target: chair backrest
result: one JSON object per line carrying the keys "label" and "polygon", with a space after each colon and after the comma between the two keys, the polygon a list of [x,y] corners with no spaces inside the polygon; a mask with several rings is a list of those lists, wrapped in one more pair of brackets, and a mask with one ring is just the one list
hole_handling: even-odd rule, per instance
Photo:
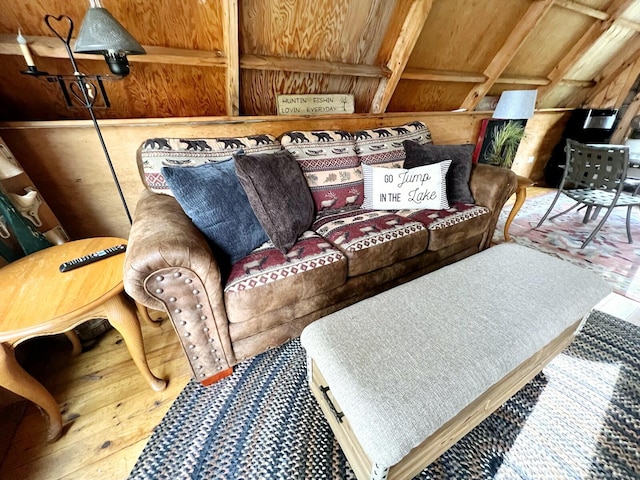
{"label": "chair backrest", "polygon": [[617,193],[622,190],[624,177],[626,177],[629,160],[629,150],[628,146],[612,145],[586,145],[567,138],[566,147],[566,158],[565,171],[561,185],[561,189],[566,185],[576,189],[581,188],[595,190],[603,190]]}

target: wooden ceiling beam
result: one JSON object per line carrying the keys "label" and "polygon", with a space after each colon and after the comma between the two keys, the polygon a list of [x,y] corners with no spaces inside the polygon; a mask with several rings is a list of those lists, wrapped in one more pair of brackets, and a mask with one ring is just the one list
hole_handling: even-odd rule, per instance
{"label": "wooden ceiling beam", "polygon": [[[240,55],[239,68],[254,70],[280,70],[305,73],[313,73],[380,78],[391,76],[391,72],[387,67],[291,58],[250,55]],[[128,56],[130,63],[138,62],[228,68],[228,62],[223,53],[219,51],[210,52],[206,51],[150,46],[145,45],[146,55]],[[29,47],[34,54],[39,57],[56,58],[68,58],[65,48],[59,40],[51,37],[28,36]],[[21,52],[13,34],[0,34],[0,55],[21,55]],[[73,54],[78,59],[96,60],[100,58],[95,55],[81,54]]]}
{"label": "wooden ceiling beam", "polygon": [[485,82],[477,83],[466,96],[460,107],[462,109],[473,110],[502,74],[519,50],[533,30],[553,5],[555,0],[534,0],[507,39],[503,45],[483,72],[486,78]]}
{"label": "wooden ceiling beam", "polygon": [[405,20],[392,52],[386,66],[391,72],[390,77],[381,79],[371,104],[370,113],[384,113],[400,80],[412,52],[425,24],[434,0],[414,0],[405,18]]}
{"label": "wooden ceiling beam", "polygon": [[[211,52],[207,51],[149,46],[144,45],[147,55],[128,55],[129,63],[161,63],[200,66],[227,67],[227,60],[222,52],[218,51]],[[29,49],[38,57],[55,58],[68,58],[66,49],[60,40],[52,37],[38,36],[27,37]],[[14,34],[0,34],[0,55],[22,55]],[[98,56],[94,55],[74,53],[74,57],[78,59],[97,60]]]}
{"label": "wooden ceiling beam", "polygon": [[484,75],[472,72],[448,71],[435,70],[416,68],[406,68],[402,74],[400,79],[407,80],[432,81],[441,82],[468,83],[475,83],[484,81],[485,79]]}
{"label": "wooden ceiling beam", "polygon": [[[487,78],[481,74],[473,72],[447,71],[413,68],[406,68],[401,77],[404,80],[430,81],[439,82],[466,83],[483,83]],[[502,76],[495,80],[495,84],[504,84],[525,85],[544,86],[548,84],[549,80],[544,77],[520,76]],[[577,87],[587,88],[591,88],[595,86],[595,82],[591,81],[567,80],[561,81],[561,84]]]}
{"label": "wooden ceiling beam", "polygon": [[538,101],[542,102],[566,75],[569,71],[593,45],[613,24],[628,8],[635,0],[613,0],[606,12],[607,16],[607,20],[598,20],[588,29],[556,66],[551,71],[548,76],[550,83],[538,92]]}
{"label": "wooden ceiling beam", "polygon": [[244,54],[240,58],[240,68],[244,69],[255,70],[290,71],[290,72],[311,73],[352,76],[369,77],[377,78],[390,77],[391,71],[386,67],[382,67],[370,65],[363,65],[324,61],[294,58],[264,56]]}
{"label": "wooden ceiling beam", "polygon": [[[556,0],[556,5],[591,17],[599,20],[604,21],[610,18],[610,15],[606,12],[584,5],[573,0]],[[640,23],[639,23],[622,18],[618,18],[613,22],[618,25],[640,32]]]}
{"label": "wooden ceiling beam", "polygon": [[238,0],[223,0],[222,4],[223,14],[223,42],[225,53],[227,59],[225,85],[226,83],[226,96],[225,100],[226,108],[226,112],[228,116],[238,116],[240,113],[240,62],[238,28],[239,17],[238,12]]}

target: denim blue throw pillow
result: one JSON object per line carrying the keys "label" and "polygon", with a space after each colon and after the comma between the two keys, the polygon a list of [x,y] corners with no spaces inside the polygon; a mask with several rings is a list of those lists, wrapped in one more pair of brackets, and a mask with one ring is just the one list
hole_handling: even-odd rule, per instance
{"label": "denim blue throw pillow", "polygon": [[179,204],[197,227],[204,233],[215,252],[226,257],[218,259],[223,272],[227,273],[233,264],[246,256],[254,249],[269,240],[267,235],[255,215],[235,172],[234,159],[191,167],[162,167],[161,172]]}

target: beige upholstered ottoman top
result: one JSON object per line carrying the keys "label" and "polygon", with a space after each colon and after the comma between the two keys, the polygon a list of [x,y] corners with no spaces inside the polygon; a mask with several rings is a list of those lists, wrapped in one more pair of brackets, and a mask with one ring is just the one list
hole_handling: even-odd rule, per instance
{"label": "beige upholstered ottoman top", "polygon": [[447,421],[503,377],[577,321],[586,316],[594,305],[611,291],[604,280],[587,270],[534,250],[513,244],[501,244],[478,254],[336,312],[309,325],[301,334],[301,342],[322,373],[364,450],[373,462],[384,467],[394,465]]}

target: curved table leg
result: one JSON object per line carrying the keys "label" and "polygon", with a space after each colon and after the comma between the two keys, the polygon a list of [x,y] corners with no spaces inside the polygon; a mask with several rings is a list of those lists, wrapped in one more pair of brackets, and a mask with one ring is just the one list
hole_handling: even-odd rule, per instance
{"label": "curved table leg", "polygon": [[0,386],[6,388],[12,392],[25,398],[31,401],[40,407],[49,417],[48,441],[53,441],[60,437],[62,430],[62,419],[59,407],[53,396],[34,378],[30,375],[20,366],[15,357],[14,348],[4,342],[0,346]]}
{"label": "curved table leg", "polygon": [[510,237],[508,232],[511,224],[524,202],[526,198],[526,187],[518,187],[516,191],[516,197],[515,202],[505,223],[504,230],[504,237],[506,241],[510,241]]}
{"label": "curved table leg", "polygon": [[147,307],[137,302],[135,302],[136,307],[140,318],[142,318],[148,325],[152,325],[155,327],[160,327],[163,320],[156,321],[151,318],[148,311]]}
{"label": "curved table leg", "polygon": [[144,378],[155,391],[163,391],[166,387],[166,382],[154,376],[150,370],[146,359],[140,325],[136,313],[129,302],[120,294],[111,298],[102,306],[110,323],[122,336],[126,344],[131,356]]}
{"label": "curved table leg", "polygon": [[70,331],[65,332],[65,335],[71,343],[72,345],[72,354],[74,357],[79,355],[82,351],[82,346],[80,340],[78,336],[73,330],[68,330]]}

